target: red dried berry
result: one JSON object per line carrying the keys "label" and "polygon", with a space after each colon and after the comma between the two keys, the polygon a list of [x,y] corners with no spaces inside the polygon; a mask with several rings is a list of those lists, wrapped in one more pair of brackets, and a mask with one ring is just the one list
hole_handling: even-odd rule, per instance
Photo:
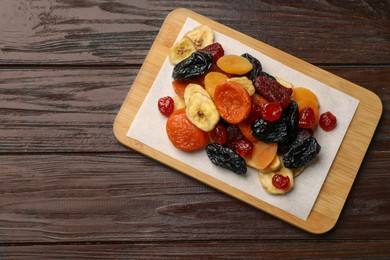
{"label": "red dried berry", "polygon": [[245,157],[251,155],[253,151],[253,143],[246,139],[246,138],[242,138],[234,141],[233,144],[234,151],[236,152],[243,157]]}
{"label": "red dried berry", "polygon": [[173,113],[174,109],[174,100],[169,96],[165,96],[167,97],[161,97],[158,101],[158,108],[161,114],[167,117],[168,117]]}
{"label": "red dried berry", "polygon": [[337,121],[336,117],[330,112],[328,111],[320,115],[319,122],[320,127],[324,130],[327,131],[329,131],[335,128]]}
{"label": "red dried berry", "polygon": [[254,84],[255,89],[270,102],[279,102],[282,108],[285,108],[290,104],[291,100],[292,90],[291,88],[287,88],[283,86],[276,81],[272,80],[265,76],[258,76]]}
{"label": "red dried berry", "polygon": [[314,127],[315,123],[315,115],[314,111],[311,107],[307,107],[303,109],[302,109],[299,114],[299,119],[298,124],[299,128],[306,129],[311,129]]}
{"label": "red dried berry", "polygon": [[197,51],[202,52],[203,52],[207,53],[211,55],[213,59],[213,62],[216,63],[219,58],[223,56],[224,56],[224,50],[222,46],[217,42],[215,42]]}
{"label": "red dried berry", "polygon": [[267,121],[271,122],[275,121],[279,119],[282,113],[282,108],[279,102],[270,102],[263,105],[261,110],[262,116],[263,119]]}
{"label": "red dried berry", "polygon": [[218,144],[223,145],[226,143],[227,139],[227,131],[225,127],[221,124],[217,124],[214,129],[210,132],[210,136],[211,140]]}
{"label": "red dried berry", "polygon": [[275,187],[279,189],[286,189],[288,188],[290,184],[290,180],[288,176],[284,176],[281,174],[275,174],[272,179],[272,182]]}
{"label": "red dried berry", "polygon": [[263,106],[259,105],[252,104],[251,109],[249,116],[245,119],[245,121],[251,124],[252,123],[257,119],[261,118],[262,116],[262,107]]}

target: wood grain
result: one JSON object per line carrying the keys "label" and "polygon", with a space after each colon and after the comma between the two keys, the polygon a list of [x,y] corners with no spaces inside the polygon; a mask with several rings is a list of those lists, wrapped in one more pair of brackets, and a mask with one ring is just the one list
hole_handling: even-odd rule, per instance
{"label": "wood grain", "polygon": [[335,242],[321,241],[292,241],[287,244],[283,244],[283,241],[262,241],[261,242],[251,241],[246,242],[238,241],[227,241],[222,243],[215,241],[180,241],[173,243],[160,243],[150,242],[126,244],[104,245],[40,245],[11,247],[7,247],[1,254],[6,255],[8,260],[29,260],[31,257],[45,260],[61,258],[62,259],[129,259],[130,256],[135,258],[148,260],[153,259],[184,259],[190,257],[198,259],[240,259],[245,254],[247,259],[280,259],[287,256],[293,259],[341,259],[351,255],[356,255],[356,259],[388,259],[390,244],[385,241],[374,242],[354,241],[339,241]]}
{"label": "wood grain", "polygon": [[[135,150],[198,180],[285,221],[312,233],[324,233],[334,227],[357,173],[380,118],[383,110],[381,101],[376,94],[350,82],[279,50],[245,35],[208,18],[186,9],[177,9],[167,17],[142,66],[114,122],[114,134],[118,141],[124,145]],[[192,18],[202,24],[207,24],[215,31],[223,31],[225,35],[237,40],[246,45],[291,68],[359,100],[359,104],[330,169],[324,182],[314,205],[307,219],[302,219],[298,217],[232,186],[229,184],[163,153],[136,140],[126,136],[128,129],[147,95],[161,68],[170,49],[188,17]]]}
{"label": "wood grain", "polygon": [[[65,68],[48,68],[17,68],[0,70],[0,131],[0,153],[59,152],[115,152],[128,150],[117,144],[111,128],[122,103],[135,80],[135,76],[139,71],[139,67],[135,68],[120,67],[92,68],[85,67]],[[386,135],[386,129],[382,127],[389,119],[390,90],[387,86],[389,81],[390,68],[368,67],[345,67],[327,66],[323,69],[340,76],[379,94],[385,109],[372,146],[378,151],[386,151],[390,145],[389,141]]]}
{"label": "wood grain", "polygon": [[[1,0],[0,6],[0,128],[0,259],[7,259],[229,259],[273,259],[278,258],[309,259],[320,258],[387,259],[389,255],[390,224],[389,163],[390,60],[389,2],[381,0],[307,1],[242,0],[238,1],[172,1],[81,0],[77,1],[49,0]],[[232,198],[118,144],[113,136],[112,127],[115,117],[167,15],[178,6],[190,9],[347,79],[377,94],[382,101],[384,112],[335,228],[323,235],[312,235]]]}
{"label": "wood grain", "polygon": [[287,1],[282,4],[278,1],[267,0],[257,1],[183,1],[179,4],[174,1],[128,1],[118,0],[112,1],[82,0],[78,1],[44,0],[35,1],[25,0],[2,0],[2,7],[0,11],[0,35],[0,64],[140,64],[144,59],[166,16],[169,12],[178,7],[188,8],[250,36],[312,63],[336,63],[343,61],[348,63],[375,64],[388,63],[390,28],[389,16],[390,5],[388,1],[350,1],[347,5],[338,1],[306,1],[302,3]]}
{"label": "wood grain", "polygon": [[[380,169],[381,163],[389,154],[374,153],[366,163],[358,177],[343,213],[335,229],[321,236],[314,236],[295,228],[265,213],[223,194],[218,191],[137,153],[130,153],[66,154],[6,155],[0,156],[0,184],[0,210],[1,243],[75,242],[122,241],[132,242],[143,241],[169,241],[199,239],[204,240],[222,240],[273,239],[276,230],[284,230],[276,236],[280,239],[295,238],[306,239],[310,238],[323,239],[387,239],[390,235],[389,191],[383,179],[388,179],[387,174]],[[357,229],[362,222],[371,228]]]}

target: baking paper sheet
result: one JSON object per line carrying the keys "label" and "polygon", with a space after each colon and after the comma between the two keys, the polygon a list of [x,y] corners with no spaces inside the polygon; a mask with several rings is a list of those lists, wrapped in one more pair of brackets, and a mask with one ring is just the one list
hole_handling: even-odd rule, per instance
{"label": "baking paper sheet", "polygon": [[[221,43],[224,48],[226,54],[239,54],[248,53],[260,60],[264,71],[274,76],[282,78],[291,83],[296,87],[300,86],[308,88],[316,94],[320,104],[320,112],[330,111],[337,116],[338,122],[336,128],[330,132],[326,132],[317,127],[314,136],[320,144],[322,148],[320,153],[316,159],[309,163],[303,173],[295,179],[295,187],[289,194],[280,196],[268,194],[260,184],[257,171],[249,167],[246,176],[237,175],[211,163],[204,150],[190,153],[180,151],[171,144],[165,131],[166,118],[160,114],[157,108],[157,102],[160,97],[176,95],[171,84],[173,65],[166,59],[158,75],[130,127],[127,136],[143,143],[152,148],[168,155],[242,191],[294,215],[304,220],[308,217],[326,177],[358,105],[359,101],[314,79],[307,76],[247,46],[236,40],[226,36],[214,30],[215,41]],[[176,42],[187,32],[199,24],[195,20],[188,18],[178,36]]]}

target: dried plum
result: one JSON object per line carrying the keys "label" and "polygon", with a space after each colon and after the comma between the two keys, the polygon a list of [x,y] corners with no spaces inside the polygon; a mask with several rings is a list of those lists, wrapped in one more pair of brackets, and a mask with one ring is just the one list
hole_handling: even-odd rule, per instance
{"label": "dried plum", "polygon": [[282,116],[281,118],[275,121],[271,122],[267,121],[262,118],[257,119],[253,122],[251,127],[253,136],[257,139],[267,143],[278,142],[284,142],[287,138],[288,134],[287,129],[287,125],[285,120]]}
{"label": "dried plum", "polygon": [[210,54],[203,52],[194,52],[186,59],[182,61],[175,65],[173,69],[172,76],[173,79],[179,81],[183,81],[197,77],[207,72],[211,67],[213,62],[213,58]]}
{"label": "dried plum", "polygon": [[241,175],[245,175],[247,171],[247,167],[244,158],[232,150],[228,148],[218,144],[214,143],[211,143],[206,146],[206,152],[209,158],[213,164],[217,165],[232,171],[237,174]]}
{"label": "dried plum", "polygon": [[280,144],[287,145],[291,143],[296,138],[298,130],[298,126],[299,114],[298,107],[295,101],[291,101],[289,106],[283,110],[281,117],[277,120],[272,122],[267,121],[262,118],[258,119],[253,122],[251,127],[253,136],[257,139],[268,143],[272,142],[276,142]]}
{"label": "dried plum", "polygon": [[241,55],[241,56],[247,59],[252,65],[252,70],[246,74],[244,75],[247,77],[254,83],[255,82],[257,77],[260,76],[265,76],[271,80],[276,80],[274,77],[267,73],[263,71],[262,70],[262,65],[260,61],[258,59],[247,53],[245,53]]}
{"label": "dried plum", "polygon": [[291,147],[296,145],[313,136],[313,130],[311,129],[304,129],[298,128],[297,136],[293,142],[289,144],[282,144],[278,146],[278,153],[283,154],[287,152]]}
{"label": "dried plum", "polygon": [[303,141],[291,147],[289,151],[283,155],[283,163],[285,167],[290,168],[298,168],[305,165],[307,163],[313,159],[317,156],[321,149],[321,147],[317,141],[314,137],[309,137]]}
{"label": "dried plum", "polygon": [[299,109],[297,103],[293,100],[292,99],[288,107],[283,110],[282,117],[284,117],[286,121],[288,134],[287,138],[285,139],[283,143],[286,144],[291,144],[296,138],[298,133],[299,127],[298,128],[299,116]]}

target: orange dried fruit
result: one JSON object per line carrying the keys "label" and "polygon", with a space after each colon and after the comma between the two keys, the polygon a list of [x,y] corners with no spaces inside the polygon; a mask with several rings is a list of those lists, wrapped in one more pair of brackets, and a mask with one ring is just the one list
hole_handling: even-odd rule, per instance
{"label": "orange dried fruit", "polygon": [[218,72],[209,72],[205,77],[204,81],[206,90],[209,94],[212,99],[214,99],[214,95],[215,89],[218,84],[227,80],[228,78],[225,74]]}
{"label": "orange dried fruit", "polygon": [[230,74],[243,75],[252,70],[252,65],[248,60],[241,56],[235,55],[226,55],[218,59],[217,64],[218,67],[225,72]]}
{"label": "orange dried fruit", "polygon": [[228,122],[232,124],[236,124],[247,118],[251,110],[251,99],[246,89],[238,83],[234,82],[223,82],[218,84],[215,90],[214,95],[214,101],[217,108],[222,118]]}
{"label": "orange dried fruit", "polygon": [[166,124],[166,131],[169,139],[174,146],[179,149],[183,151],[194,151],[205,147],[209,141],[208,137],[208,133],[198,128],[189,120],[187,116],[184,108],[174,111],[168,118]]}
{"label": "orange dried fruit", "polygon": [[246,122],[245,120],[241,122],[237,124],[237,125],[241,131],[241,132],[244,136],[244,137],[253,143],[257,142],[259,140],[255,138],[252,133],[251,124],[250,122]]}
{"label": "orange dried fruit", "polygon": [[257,169],[265,169],[274,159],[277,154],[277,151],[278,147],[277,143],[266,143],[259,140],[258,142],[252,144],[255,146],[253,148],[252,155],[248,157],[245,158],[246,163],[250,166]]}
{"label": "orange dried fruit", "polygon": [[319,103],[317,98],[315,94],[310,90],[306,88],[302,87],[296,87],[298,88],[294,88],[293,94],[293,98],[296,103],[297,103],[299,111],[302,111],[304,108],[309,107],[313,109],[315,115],[315,119],[314,126],[317,125],[319,118]]}

